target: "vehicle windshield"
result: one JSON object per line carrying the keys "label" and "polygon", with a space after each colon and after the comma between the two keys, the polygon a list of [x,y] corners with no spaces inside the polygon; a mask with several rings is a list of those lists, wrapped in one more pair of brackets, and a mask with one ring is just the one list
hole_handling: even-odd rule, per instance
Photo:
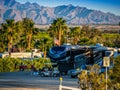
{"label": "vehicle windshield", "polygon": [[54,53],[59,53],[65,50],[65,47],[57,46],[55,47],[53,47],[52,50]]}

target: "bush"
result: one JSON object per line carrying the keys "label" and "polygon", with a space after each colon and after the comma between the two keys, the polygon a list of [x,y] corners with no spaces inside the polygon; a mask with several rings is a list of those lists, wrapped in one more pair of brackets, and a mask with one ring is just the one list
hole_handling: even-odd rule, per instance
{"label": "bush", "polygon": [[[34,67],[38,70],[43,68],[44,67],[52,67],[51,63],[50,63],[50,59],[46,59],[42,58],[33,60],[24,60],[12,58],[8,57],[9,58],[0,58],[0,72],[10,72],[19,71],[19,67],[22,63],[23,64],[27,65],[28,70],[30,70],[32,65],[34,65]],[[49,64],[47,64],[48,62]]]}
{"label": "bush", "polygon": [[12,58],[4,58],[2,59],[1,57],[0,62],[0,72],[10,72],[17,71],[19,69],[19,65],[21,62],[21,60]]}

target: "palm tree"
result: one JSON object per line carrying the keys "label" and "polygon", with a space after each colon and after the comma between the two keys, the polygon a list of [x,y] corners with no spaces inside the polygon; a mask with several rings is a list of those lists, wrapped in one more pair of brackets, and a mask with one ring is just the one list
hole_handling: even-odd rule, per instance
{"label": "palm tree", "polygon": [[73,39],[73,44],[76,44],[74,45],[78,44],[78,43],[80,36],[80,31],[81,31],[80,27],[74,27],[69,29],[71,30],[70,34]]}
{"label": "palm tree", "polygon": [[44,55],[44,58],[46,58],[47,50],[49,50],[52,45],[53,40],[47,32],[42,32],[41,34],[40,32],[37,38],[38,38],[37,41],[38,45],[39,43],[39,48],[43,51]]}
{"label": "palm tree", "polygon": [[16,45],[20,52],[22,51],[22,45],[23,39],[22,41],[24,31],[23,30],[22,21],[18,21],[18,23],[17,21],[15,27],[18,32],[17,34],[20,34],[16,36],[18,37],[16,37],[17,39],[15,43],[16,43]]}
{"label": "palm tree", "polygon": [[44,58],[46,58],[47,50],[49,50],[49,49],[51,45],[51,38],[48,36],[44,36],[46,37],[43,37],[42,41],[43,39],[43,46]]}
{"label": "palm tree", "polygon": [[66,21],[61,18],[57,18],[56,21],[55,19],[51,25],[50,29],[54,31],[53,32],[54,38],[57,38],[59,41],[59,45],[61,45],[61,43],[62,35],[63,35],[65,30],[67,30],[67,28]]}
{"label": "palm tree", "polygon": [[31,48],[31,42],[33,38],[34,27],[34,23],[31,19],[27,18],[24,18],[23,21],[23,28],[25,33],[24,34],[24,35],[26,39],[27,47],[26,45],[27,50],[30,50]]}
{"label": "palm tree", "polygon": [[[51,25],[53,26],[50,26],[48,30],[47,30],[50,36],[51,38],[52,36],[53,41],[57,36],[57,29],[56,31],[55,26]],[[55,47],[55,42],[54,45]]]}
{"label": "palm tree", "polygon": [[12,46],[15,40],[16,40],[17,32],[16,34],[17,30],[15,28],[15,21],[13,20],[8,20],[7,18],[6,23],[2,23],[1,27],[2,27],[3,38],[3,40],[4,38],[7,43],[8,50],[9,54],[9,56],[11,56],[11,52]]}

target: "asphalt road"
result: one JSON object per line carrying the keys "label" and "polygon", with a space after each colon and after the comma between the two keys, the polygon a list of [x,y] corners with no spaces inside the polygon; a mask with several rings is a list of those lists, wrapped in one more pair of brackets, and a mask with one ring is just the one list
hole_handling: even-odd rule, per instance
{"label": "asphalt road", "polygon": [[[41,90],[59,90],[59,83],[60,85],[59,77],[42,77],[38,75],[34,76],[36,75],[31,75],[31,73],[29,72],[25,72],[25,71],[23,72],[15,72],[7,73],[9,72],[5,73],[0,73],[0,90],[24,90],[24,89],[29,90],[38,90],[36,89]],[[77,82],[77,78],[71,78],[68,76],[62,76],[63,79],[62,84],[62,85],[70,87],[75,87],[76,89],[78,85]]]}

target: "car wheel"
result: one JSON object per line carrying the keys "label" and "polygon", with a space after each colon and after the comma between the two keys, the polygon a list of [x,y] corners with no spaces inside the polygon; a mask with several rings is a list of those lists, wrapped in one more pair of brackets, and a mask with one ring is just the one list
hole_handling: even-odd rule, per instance
{"label": "car wheel", "polygon": [[71,78],[75,78],[75,76],[71,76]]}
{"label": "car wheel", "polygon": [[44,77],[44,74],[41,74],[41,77]]}
{"label": "car wheel", "polygon": [[54,74],[53,77],[56,77],[58,75]]}

